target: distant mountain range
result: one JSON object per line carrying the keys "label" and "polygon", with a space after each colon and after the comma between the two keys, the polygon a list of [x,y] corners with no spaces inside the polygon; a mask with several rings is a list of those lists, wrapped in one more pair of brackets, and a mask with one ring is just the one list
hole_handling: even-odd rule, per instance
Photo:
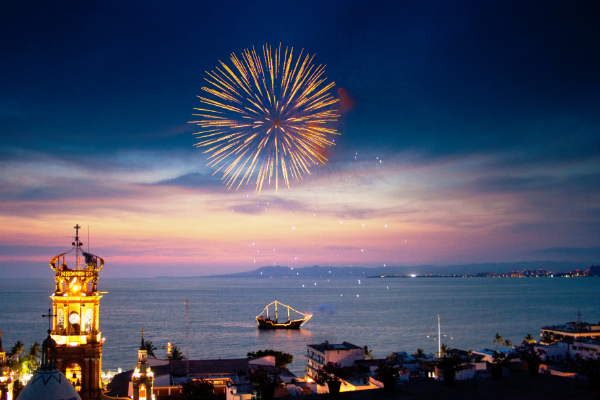
{"label": "distant mountain range", "polygon": [[497,263],[472,264],[443,266],[422,265],[410,267],[404,266],[393,266],[369,268],[357,267],[323,267],[316,265],[309,267],[295,268],[280,266],[265,266],[252,271],[220,275],[201,276],[204,278],[208,277],[215,278],[236,278],[251,277],[256,278],[295,277],[299,276],[306,277],[329,277],[378,276],[383,274],[390,275],[408,275],[412,274],[423,275],[453,275],[474,274],[487,272],[496,273],[506,273],[511,271],[533,270],[543,269],[554,272],[568,272],[576,269],[583,270],[588,269],[589,265],[583,263],[571,262],[534,261],[532,262]]}

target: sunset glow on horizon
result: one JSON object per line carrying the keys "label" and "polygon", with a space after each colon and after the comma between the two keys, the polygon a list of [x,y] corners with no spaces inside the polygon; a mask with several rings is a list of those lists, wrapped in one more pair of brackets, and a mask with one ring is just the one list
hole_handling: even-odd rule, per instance
{"label": "sunset glow on horizon", "polygon": [[[265,266],[361,266],[438,265],[545,260],[598,263],[600,259],[600,77],[598,73],[600,38],[587,34],[596,27],[586,4],[524,2],[517,13],[512,3],[494,2],[372,3],[331,1],[319,5],[307,2],[292,8],[296,18],[286,27],[268,23],[293,7],[279,4],[259,10],[247,3],[235,2],[236,15],[215,3],[152,3],[140,9],[132,3],[41,3],[33,10],[16,2],[3,2],[0,17],[2,74],[0,172],[0,277],[50,277],[48,259],[69,249],[76,223],[83,226],[81,240],[94,253],[106,259],[105,277],[193,276],[242,272]],[[288,188],[264,185],[258,196],[254,181],[228,189],[202,152],[194,147],[197,126],[189,124],[208,72],[216,63],[257,43],[281,43],[315,56],[316,66],[328,65],[322,78],[335,83],[332,100],[339,106],[339,121],[327,121],[338,133],[322,154],[328,161],[314,165]],[[196,18],[202,12],[212,15],[199,25]]]}

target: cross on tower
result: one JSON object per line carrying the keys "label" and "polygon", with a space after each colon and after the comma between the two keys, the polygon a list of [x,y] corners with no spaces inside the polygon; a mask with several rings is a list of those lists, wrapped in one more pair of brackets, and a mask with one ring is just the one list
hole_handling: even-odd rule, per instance
{"label": "cross on tower", "polygon": [[76,238],[78,238],[78,229],[82,228],[77,224],[76,225],[74,228],[76,229]]}
{"label": "cross on tower", "polygon": [[146,332],[142,327],[142,330],[140,331],[142,334],[142,339],[143,341],[143,336],[144,332]]}
{"label": "cross on tower", "polygon": [[2,334],[5,333],[5,332],[0,329],[0,341],[2,338]]}
{"label": "cross on tower", "polygon": [[46,315],[42,315],[42,317],[47,318],[48,318],[49,324],[49,328],[48,333],[51,333],[52,331],[52,322],[51,318],[54,317],[56,317],[56,315],[52,314],[50,307],[48,310],[48,314]]}

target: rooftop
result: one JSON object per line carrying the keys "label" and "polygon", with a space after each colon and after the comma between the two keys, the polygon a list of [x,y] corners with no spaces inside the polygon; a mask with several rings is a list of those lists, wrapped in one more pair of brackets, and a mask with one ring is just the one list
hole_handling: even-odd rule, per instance
{"label": "rooftop", "polygon": [[361,349],[361,347],[355,345],[345,341],[341,344],[331,344],[327,341],[320,344],[311,344],[307,346],[321,352],[335,350],[352,350]]}
{"label": "rooftop", "polygon": [[569,322],[565,324],[554,325],[550,326],[545,326],[540,329],[545,330],[549,330],[566,332],[575,333],[584,333],[591,332],[600,333],[600,324],[592,324],[585,322]]}
{"label": "rooftop", "polygon": [[394,352],[390,355],[385,357],[387,358],[385,359],[393,360],[397,360],[402,362],[403,363],[411,363],[416,362],[416,359],[411,355],[406,352]]}
{"label": "rooftop", "polygon": [[243,375],[250,369],[249,358],[239,358],[237,359],[198,360],[174,360],[169,362],[171,375],[187,375],[188,361],[189,363],[189,375],[212,375],[235,374]]}
{"label": "rooftop", "polygon": [[473,353],[484,354],[489,356],[493,356],[495,352],[502,353],[506,354],[504,355],[513,354],[517,351],[513,348],[509,349],[500,349],[496,350],[490,349],[482,349],[474,351]]}
{"label": "rooftop", "polygon": [[[155,376],[170,375],[177,378],[174,383],[182,382],[188,379],[188,375],[192,378],[198,377],[207,378],[227,377],[234,378],[233,375],[237,375],[241,377],[246,376],[251,367],[254,370],[261,368],[277,372],[285,378],[298,378],[286,368],[281,368],[273,366],[254,364],[248,363],[253,359],[247,358],[238,358],[236,359],[196,360],[171,360],[166,364],[153,366],[152,370]],[[129,370],[115,375],[107,388],[109,390],[108,395],[114,397],[126,397],[128,392],[129,382],[131,381],[133,370]],[[189,375],[187,370],[189,362]]]}
{"label": "rooftop", "polygon": [[[597,400],[597,392],[590,390],[588,381],[541,374],[535,377],[531,377],[519,370],[515,370],[498,382],[487,378],[456,381],[454,387],[444,386],[443,382],[430,380],[414,381],[403,385],[394,392],[385,392],[381,389],[343,392],[338,395],[337,400],[440,400],[462,400],[466,399],[475,400],[495,400],[518,399],[537,400],[558,399],[581,400]],[[327,396],[314,394],[301,397],[306,400],[313,400],[326,399]]]}

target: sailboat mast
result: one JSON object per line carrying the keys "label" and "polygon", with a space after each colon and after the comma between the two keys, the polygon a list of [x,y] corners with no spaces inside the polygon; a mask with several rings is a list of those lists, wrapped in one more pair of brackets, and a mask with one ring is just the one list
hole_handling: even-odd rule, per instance
{"label": "sailboat mast", "polygon": [[438,356],[441,357],[441,333],[440,320],[440,316],[438,313]]}

